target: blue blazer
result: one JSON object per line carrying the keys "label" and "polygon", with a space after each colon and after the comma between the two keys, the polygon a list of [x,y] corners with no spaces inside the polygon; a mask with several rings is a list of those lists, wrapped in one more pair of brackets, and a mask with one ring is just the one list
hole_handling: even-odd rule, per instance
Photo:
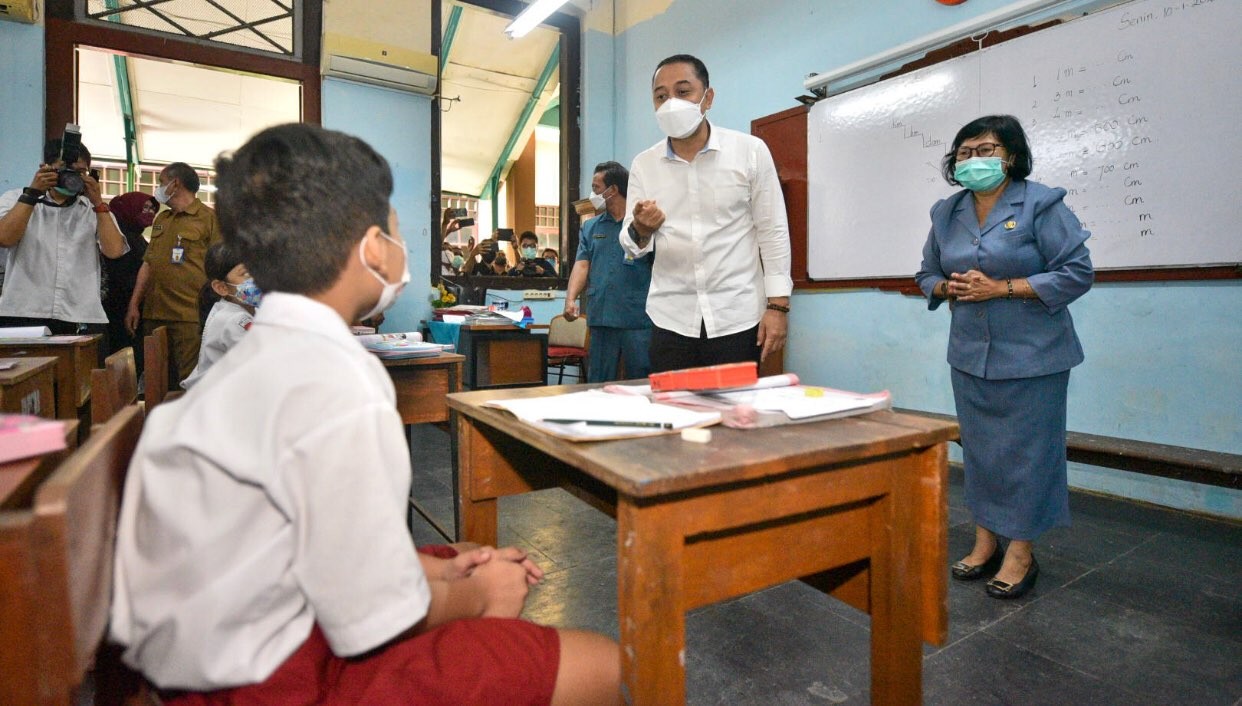
{"label": "blue blazer", "polygon": [[979,227],[971,193],[965,190],[936,203],[931,212],[932,227],[923,249],[922,265],[915,279],[928,299],[928,308],[934,310],[944,302],[931,292],[952,273],[963,273],[974,268],[993,279],[1026,278],[1039,299],[997,298],[982,302],[950,302],[952,317],[947,356],[950,366],[977,377],[994,380],[1033,377],[1062,372],[1082,362],[1084,355],[1067,305],[1085,293],[1093,283],[1094,272],[1085,242],[1090,235],[1063,201],[1065,190],[1029,181],[1013,181],[1008,185],[983,226]]}

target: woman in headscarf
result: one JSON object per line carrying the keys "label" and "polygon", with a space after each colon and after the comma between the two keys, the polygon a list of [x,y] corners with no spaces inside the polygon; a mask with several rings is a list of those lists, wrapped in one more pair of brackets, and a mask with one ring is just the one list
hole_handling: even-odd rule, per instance
{"label": "woman in headscarf", "polygon": [[136,356],[141,357],[141,347],[137,345],[136,338],[127,331],[124,324],[125,315],[147,247],[147,242],[143,237],[143,231],[151,225],[160,205],[150,194],[136,191],[116,196],[108,204],[129,245],[129,252],[117,259],[103,259],[104,294],[102,301],[108,320],[107,336],[108,350],[114,352],[129,346],[134,346]]}

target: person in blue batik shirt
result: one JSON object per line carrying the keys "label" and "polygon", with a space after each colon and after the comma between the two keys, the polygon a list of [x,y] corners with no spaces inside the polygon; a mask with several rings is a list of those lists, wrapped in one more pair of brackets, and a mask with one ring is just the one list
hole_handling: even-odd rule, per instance
{"label": "person in blue batik shirt", "polygon": [[[1013,116],[985,116],[960,129],[942,165],[945,180],[966,189],[938,202],[931,210],[932,224],[917,281],[933,310],[948,300],[951,314],[948,355],[964,458],[966,499],[977,525],[973,551],[950,568],[955,580],[974,580],[996,570],[986,589],[989,597],[1019,598],[1032,588],[1040,571],[1031,544],[1046,530],[1069,524],[1066,460],[1066,400],[1070,369],[1083,361],[1084,355],[1067,306],[1090,289],[1095,275],[1085,242],[1089,235],[1063,200],[1066,191],[1027,180],[1034,164],[1024,131]],[[1009,538],[1008,548],[1001,548],[1000,538]]]}
{"label": "person in blue batik shirt", "polygon": [[646,299],[651,279],[652,259],[650,255],[634,258],[624,251],[619,241],[619,234],[627,209],[628,170],[614,160],[596,165],[593,176],[591,201],[599,215],[583,223],[576,257],[568,284],[564,316],[571,322],[580,315],[579,297],[586,289],[588,322],[591,334],[587,369],[589,382],[602,382],[618,379],[620,362],[624,360],[625,378],[645,378],[650,372],[649,351],[652,323],[646,312]]}

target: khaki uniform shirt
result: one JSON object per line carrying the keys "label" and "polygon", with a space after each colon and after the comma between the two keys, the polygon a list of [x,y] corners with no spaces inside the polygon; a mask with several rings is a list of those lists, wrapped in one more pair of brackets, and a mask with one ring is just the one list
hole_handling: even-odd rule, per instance
{"label": "khaki uniform shirt", "polygon": [[[215,212],[196,198],[183,212],[161,211],[156,217],[152,227],[152,237],[144,259],[150,269],[150,283],[142,311],[144,319],[199,322],[199,293],[207,278],[205,272],[205,254],[208,248],[220,240],[219,228]],[[185,249],[180,263],[173,263],[173,249],[179,246]]]}

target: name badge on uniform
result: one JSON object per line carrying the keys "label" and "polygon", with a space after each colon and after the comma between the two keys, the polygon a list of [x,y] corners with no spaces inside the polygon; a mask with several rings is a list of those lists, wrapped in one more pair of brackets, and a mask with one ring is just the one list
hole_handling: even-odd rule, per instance
{"label": "name badge on uniform", "polygon": [[623,260],[623,264],[629,266],[634,266],[635,262],[634,257],[627,252]]}
{"label": "name badge on uniform", "polygon": [[176,245],[171,250],[171,263],[178,265],[183,263],[184,259],[185,249],[181,244],[181,239],[179,236]]}
{"label": "name badge on uniform", "polygon": [[1017,225],[1016,221],[1010,220],[1003,225],[1006,230],[1011,230],[1015,229]]}

